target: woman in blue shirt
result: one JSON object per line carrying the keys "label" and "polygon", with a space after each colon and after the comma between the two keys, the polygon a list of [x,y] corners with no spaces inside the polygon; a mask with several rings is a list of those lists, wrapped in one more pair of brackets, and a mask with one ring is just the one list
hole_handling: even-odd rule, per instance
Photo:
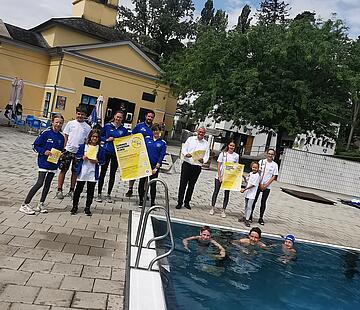
{"label": "woman in blue shirt", "polygon": [[108,203],[112,203],[111,194],[114,185],[115,179],[115,175],[118,167],[118,163],[113,143],[114,138],[117,138],[129,135],[128,130],[123,126],[122,121],[124,117],[124,113],[121,111],[116,111],[113,118],[111,122],[104,125],[101,134],[101,141],[104,142],[103,148],[105,152],[105,164],[102,166],[98,183],[98,196],[96,200],[98,202],[102,202],[102,198],[101,195],[105,177],[109,165],[110,163],[110,176],[108,184],[108,188],[106,200]]}
{"label": "woman in blue shirt", "polygon": [[[42,132],[36,139],[33,144],[33,148],[38,154],[38,178],[36,183],[30,190],[24,202],[20,207],[19,211],[28,215],[33,215],[37,211],[43,213],[47,213],[44,204],[46,198],[50,188],[52,180],[59,166],[59,157],[64,148],[64,137],[61,131],[64,120],[63,116],[60,114],[54,114],[52,118],[52,127]],[[38,206],[34,209],[30,206],[30,202],[37,192],[43,185],[44,185],[41,197]]]}
{"label": "woman in blue shirt", "polygon": [[[166,142],[162,139],[160,135],[161,131],[161,128],[159,124],[155,123],[152,128],[153,137],[149,136],[144,137],[148,155],[152,170],[152,175],[150,176],[150,180],[158,177],[159,170],[161,166],[163,160],[166,153]],[[142,206],[145,193],[145,188],[147,177],[145,177],[140,179],[138,189],[139,199],[139,206]],[[156,183],[152,183],[150,190],[151,202],[151,206],[155,205],[156,189]]]}

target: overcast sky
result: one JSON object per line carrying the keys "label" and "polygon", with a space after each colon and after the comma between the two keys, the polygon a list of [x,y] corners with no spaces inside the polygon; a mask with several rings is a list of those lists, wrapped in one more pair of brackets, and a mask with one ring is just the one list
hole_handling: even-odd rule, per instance
{"label": "overcast sky", "polygon": [[[65,17],[71,15],[72,4],[72,0],[0,0],[0,18],[6,22],[24,28],[31,28],[53,17]],[[297,14],[305,10],[316,12],[317,16],[323,19],[327,19],[331,17],[332,13],[337,13],[338,18],[342,19],[349,28],[349,33],[352,38],[356,38],[360,33],[360,0],[287,0],[291,8],[291,16],[293,17]],[[231,27],[235,24],[244,4],[250,4],[253,14],[259,6],[259,0],[214,0],[214,5],[216,9],[224,9],[229,15],[229,23]],[[196,14],[197,16],[203,7],[205,0],[193,0],[197,10]],[[131,6],[131,0],[120,0],[120,3],[126,6]]]}

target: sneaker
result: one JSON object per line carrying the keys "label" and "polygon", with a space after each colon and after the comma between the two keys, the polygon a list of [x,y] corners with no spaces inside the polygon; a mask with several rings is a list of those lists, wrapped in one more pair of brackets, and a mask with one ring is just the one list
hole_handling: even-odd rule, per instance
{"label": "sneaker", "polygon": [[260,225],[264,225],[264,220],[261,218],[259,218],[258,222]]}
{"label": "sneaker", "polygon": [[106,200],[107,203],[113,203],[113,201],[110,195],[107,195]]}
{"label": "sneaker", "polygon": [[214,215],[214,208],[211,208],[211,210],[209,212],[210,215]]}
{"label": "sneaker", "polygon": [[78,212],[78,207],[77,206],[73,206],[70,212],[72,216],[73,215],[76,215]]}
{"label": "sneaker", "polygon": [[92,216],[92,214],[90,210],[90,208],[86,208],[85,207],[84,212],[87,216]]}
{"label": "sneaker", "polygon": [[252,223],[253,221],[252,217],[249,218],[249,223]]}
{"label": "sneaker", "polygon": [[226,214],[224,209],[221,214],[222,219],[223,218],[226,218]]}
{"label": "sneaker", "polygon": [[132,197],[133,193],[133,189],[131,188],[129,188],[128,192],[124,195],[127,197]]}
{"label": "sneaker", "polygon": [[72,200],[73,198],[74,192],[75,191],[71,190],[66,194],[66,196],[71,198]]}
{"label": "sneaker", "polygon": [[19,209],[19,211],[25,214],[30,215],[34,215],[35,213],[35,212],[31,207],[29,204],[23,204]]}
{"label": "sneaker", "polygon": [[247,220],[245,220],[244,223],[246,227],[250,227],[250,222]]}
{"label": "sneaker", "polygon": [[100,193],[96,198],[96,200],[95,198],[96,202],[100,202],[101,204],[102,200],[103,202],[102,197]]}
{"label": "sneaker", "polygon": [[139,205],[138,203],[140,209],[141,208],[143,207],[143,201],[139,201]]}
{"label": "sneaker", "polygon": [[43,202],[40,202],[34,210],[34,211],[42,213],[48,213],[47,209],[45,207]]}
{"label": "sneaker", "polygon": [[64,196],[62,190],[58,190],[56,194],[56,198],[60,199],[64,199]]}

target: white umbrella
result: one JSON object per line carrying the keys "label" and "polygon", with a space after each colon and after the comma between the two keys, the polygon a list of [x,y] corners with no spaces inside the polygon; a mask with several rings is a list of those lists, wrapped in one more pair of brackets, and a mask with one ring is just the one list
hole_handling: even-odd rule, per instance
{"label": "white umbrella", "polygon": [[102,95],[100,95],[97,99],[96,108],[97,120],[99,120],[101,121],[101,125],[102,127],[104,126],[104,122],[103,107],[103,103],[104,99]]}
{"label": "white umbrella", "polygon": [[20,103],[20,105],[23,97],[23,92],[24,84],[22,79],[20,79],[17,81],[16,90],[16,104]]}

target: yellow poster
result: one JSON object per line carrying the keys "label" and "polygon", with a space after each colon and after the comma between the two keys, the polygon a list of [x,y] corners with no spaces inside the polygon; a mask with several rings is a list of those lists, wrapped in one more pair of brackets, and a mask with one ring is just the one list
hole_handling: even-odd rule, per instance
{"label": "yellow poster", "polygon": [[113,142],[117,157],[118,163],[120,168],[121,180],[124,181],[128,180],[137,179],[151,175],[152,171],[147,152],[144,139],[142,134],[138,133],[138,134],[131,135],[119,138],[115,138]]}
{"label": "yellow poster", "polygon": [[86,155],[88,159],[95,160],[97,159],[97,146],[89,145],[87,145],[87,148]]}
{"label": "yellow poster", "polygon": [[61,151],[58,150],[54,148],[53,148],[49,151],[52,153],[48,156],[47,161],[51,163],[57,164],[59,159],[61,155]]}
{"label": "yellow poster", "polygon": [[195,151],[191,153],[192,157],[194,161],[199,161],[199,159],[203,159],[203,158],[205,155],[205,150],[197,150],[199,151]]}
{"label": "yellow poster", "polygon": [[223,180],[221,184],[221,189],[226,190],[236,191],[240,191],[241,189],[243,172],[244,170],[244,165],[236,163],[225,162],[224,167],[224,171]]}

